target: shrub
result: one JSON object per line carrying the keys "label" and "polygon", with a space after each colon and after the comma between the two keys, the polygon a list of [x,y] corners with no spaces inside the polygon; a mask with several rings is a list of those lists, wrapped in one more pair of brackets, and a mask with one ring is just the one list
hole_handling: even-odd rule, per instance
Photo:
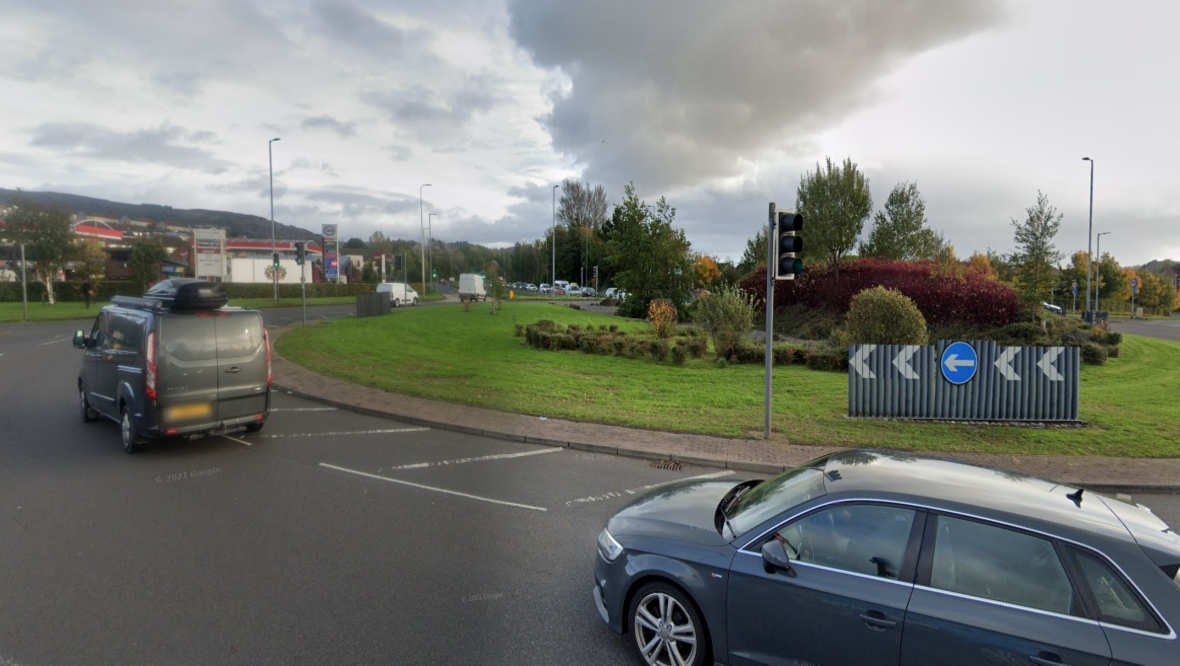
{"label": "shrub", "polygon": [[619,329],[617,325],[610,325],[609,328],[609,332],[613,334],[618,333]]}
{"label": "shrub", "polygon": [[612,339],[611,343],[614,354],[620,356],[625,354],[628,344],[627,339],[623,336],[619,336]]}
{"label": "shrub", "polygon": [[661,339],[657,339],[650,342],[649,351],[653,359],[657,361],[662,361],[669,355],[670,347],[669,343],[665,340]]}
{"label": "shrub", "polygon": [[925,319],[912,300],[896,290],[877,287],[862,291],[853,298],[848,313],[846,329],[854,342],[864,344],[926,344],[928,338]]}
{"label": "shrub", "polygon": [[1121,353],[1120,350],[1121,348],[1117,345],[1106,345],[1107,354],[1109,358],[1119,358]]}
{"label": "shrub", "polygon": [[846,371],[848,367],[847,350],[841,350],[826,346],[812,350],[807,356],[806,364],[810,369],[826,371]]}
{"label": "shrub", "polygon": [[689,355],[686,345],[677,344],[671,348],[671,359],[673,364],[681,366],[684,365]]}
{"label": "shrub", "polygon": [[707,340],[699,337],[692,337],[687,343],[688,353],[694,358],[698,359],[703,357],[707,350]]}
{"label": "shrub", "polygon": [[699,299],[698,323],[712,336],[714,347],[718,357],[728,357],[732,355],[742,337],[751,327],[755,311],[753,299],[739,287],[725,286],[712,293]]}
{"label": "shrub", "polygon": [[1095,365],[1104,365],[1108,357],[1108,353],[1106,348],[1096,343],[1086,343],[1081,346],[1081,356],[1084,363]]}
{"label": "shrub", "polygon": [[791,361],[793,349],[792,347],[785,345],[772,347],[773,361],[774,365],[788,365]]}
{"label": "shrub", "polygon": [[987,338],[1003,345],[1022,346],[1030,346],[1046,343],[1046,331],[1037,323],[1017,322],[986,334]]}
{"label": "shrub", "polygon": [[525,328],[523,324],[518,322],[514,324],[515,331],[514,329],[514,337],[523,337],[525,334],[524,328]]}
{"label": "shrub", "polygon": [[1121,344],[1123,337],[1121,333],[1117,332],[1107,332],[1103,338],[1102,342],[1109,346],[1117,347]]}
{"label": "shrub", "polygon": [[677,313],[675,305],[669,299],[653,299],[649,306],[647,320],[654,330],[659,338],[670,338],[676,329]]}
{"label": "shrub", "polygon": [[742,337],[735,346],[731,348],[729,359],[731,362],[747,364],[764,363],[765,359],[765,351],[764,346]]}

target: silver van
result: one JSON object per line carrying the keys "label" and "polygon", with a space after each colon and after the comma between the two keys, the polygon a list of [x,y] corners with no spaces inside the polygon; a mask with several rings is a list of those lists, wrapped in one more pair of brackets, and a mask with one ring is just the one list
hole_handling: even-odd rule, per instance
{"label": "silver van", "polygon": [[226,298],[219,285],[194,279],[173,279],[156,284],[142,298],[117,296],[99,313],[89,333],[80,329],[74,333],[73,346],[85,351],[78,381],[79,400],[82,418],[90,422],[105,417],[120,424],[124,452],[139,452],[148,440],[166,437],[193,438],[242,430],[253,432],[261,430],[269,413],[271,376],[270,342],[259,311],[225,307]]}

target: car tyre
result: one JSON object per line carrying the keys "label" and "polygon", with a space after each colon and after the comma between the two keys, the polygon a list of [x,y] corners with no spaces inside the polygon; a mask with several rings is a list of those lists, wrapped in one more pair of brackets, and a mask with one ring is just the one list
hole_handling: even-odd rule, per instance
{"label": "car tyre", "polygon": [[395,308],[399,307],[399,300],[394,298],[392,306]]}
{"label": "car tyre", "polygon": [[93,422],[98,420],[99,416],[97,412],[90,406],[84,390],[84,389],[79,388],[79,399],[81,415],[84,422]]}
{"label": "car tyre", "polygon": [[681,590],[667,583],[656,582],[646,584],[637,591],[633,597],[628,611],[628,628],[640,657],[647,666],[675,666],[681,663],[691,666],[702,666],[712,663],[711,652],[705,625],[694,604]]}
{"label": "car tyre", "polygon": [[135,430],[134,425],[131,420],[130,411],[126,405],[121,406],[121,415],[120,424],[122,440],[122,447],[125,453],[132,454],[139,452],[143,449],[143,442],[141,437]]}
{"label": "car tyre", "polygon": [[418,304],[418,299],[414,297],[412,305],[415,306],[419,305]]}

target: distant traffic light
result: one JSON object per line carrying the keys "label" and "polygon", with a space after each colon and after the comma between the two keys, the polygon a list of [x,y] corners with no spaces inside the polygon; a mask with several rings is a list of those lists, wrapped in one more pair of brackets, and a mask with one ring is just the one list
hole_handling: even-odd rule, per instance
{"label": "distant traffic light", "polygon": [[300,266],[304,264],[306,251],[306,247],[304,242],[295,242],[294,244],[296,252],[296,264]]}
{"label": "distant traffic light", "polygon": [[404,266],[404,255],[398,254],[393,256],[394,264],[394,268],[397,272],[403,270]]}
{"label": "distant traffic light", "polygon": [[280,256],[278,252],[273,253],[273,266],[276,270],[280,268]]}
{"label": "distant traffic light", "polygon": [[788,212],[778,212],[774,238],[774,254],[776,258],[773,273],[775,280],[792,280],[803,271],[803,262],[797,255],[803,250],[803,239],[796,234],[803,228],[803,218],[800,214]]}

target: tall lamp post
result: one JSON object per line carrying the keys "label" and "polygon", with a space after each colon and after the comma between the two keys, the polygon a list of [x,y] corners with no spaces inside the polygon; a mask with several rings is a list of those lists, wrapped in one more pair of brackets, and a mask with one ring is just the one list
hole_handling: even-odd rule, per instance
{"label": "tall lamp post", "polygon": [[[272,147],[273,143],[281,139],[276,137],[268,141],[268,155],[270,190],[270,214],[272,225],[272,255],[277,252],[277,247],[275,230],[274,211],[273,182],[273,152]],[[274,289],[274,298],[277,306],[279,299],[278,273],[277,269],[272,269]]]}
{"label": "tall lamp post", "polygon": [[432,185],[428,183],[420,185],[420,232],[422,242],[420,246],[420,261],[422,276],[422,284],[424,292],[426,288],[425,272],[426,268],[425,261],[425,230],[423,216],[423,201],[422,196],[423,188]]}
{"label": "tall lamp post", "polygon": [[1089,157],[1082,157],[1083,161],[1088,161],[1090,164],[1090,184],[1089,217],[1088,244],[1087,250],[1088,254],[1087,288],[1086,297],[1086,310],[1091,313],[1091,321],[1093,321],[1093,313],[1091,297],[1091,279],[1093,271],[1093,194],[1094,172],[1094,161]]}
{"label": "tall lamp post", "polygon": [[1100,309],[1101,270],[1101,237],[1113,232],[1103,232],[1096,235],[1098,261],[1096,262],[1095,279],[1095,313]]}
{"label": "tall lamp post", "polygon": [[428,254],[429,266],[432,278],[432,282],[434,282],[434,276],[432,258],[433,241],[432,236],[432,222],[431,218],[438,215],[433,213],[427,215],[427,221],[428,241],[429,245]]}
{"label": "tall lamp post", "polygon": [[552,232],[552,267],[550,289],[551,287],[550,296],[554,296],[555,270],[556,244],[555,204],[555,198],[556,192],[560,185],[554,185],[552,192],[553,203]]}

